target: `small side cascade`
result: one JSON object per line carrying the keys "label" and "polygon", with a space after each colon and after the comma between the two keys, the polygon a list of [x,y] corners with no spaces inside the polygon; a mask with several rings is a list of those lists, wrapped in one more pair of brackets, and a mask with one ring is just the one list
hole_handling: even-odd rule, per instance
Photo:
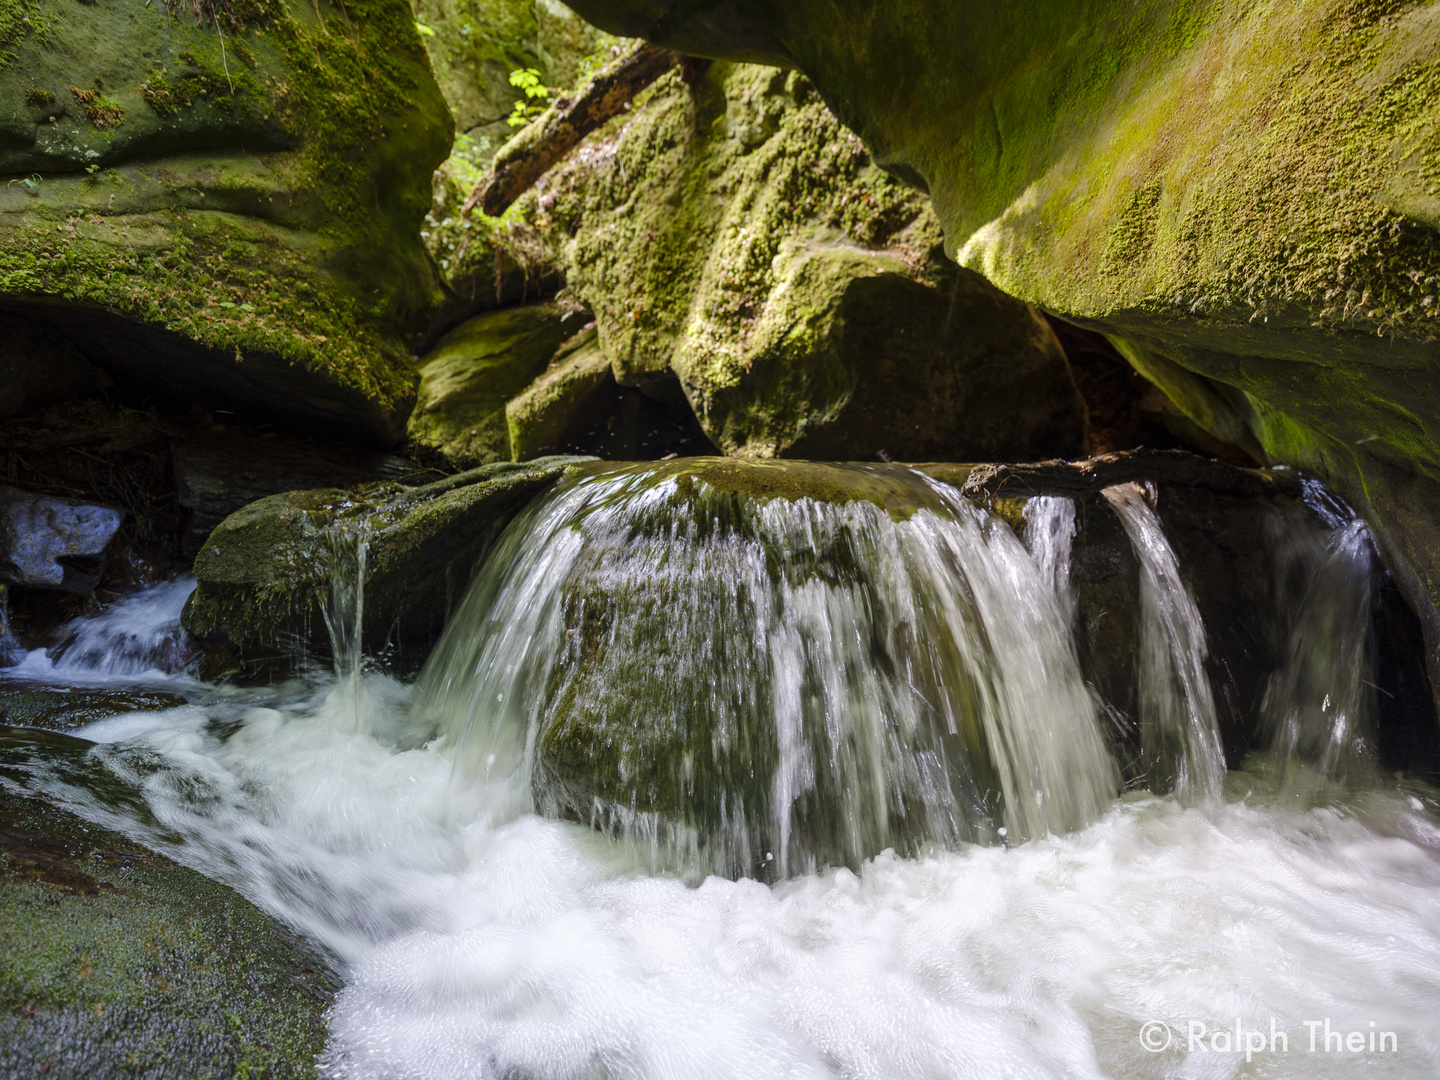
{"label": "small side cascade", "polygon": [[1207,649],[1205,629],[1197,605],[1181,577],[1177,558],[1145,487],[1135,482],[1105,489],[1103,494],[1120,518],[1140,564],[1140,651],[1139,682],[1141,746],[1151,780],[1171,780],[1176,798],[1193,805],[1212,806],[1220,804],[1226,767],[1214,697],[1205,668]]}
{"label": "small side cascade", "polygon": [[[1312,563],[1309,583],[1295,612],[1285,647],[1283,666],[1271,676],[1262,704],[1262,724],[1276,758],[1292,773],[1299,765],[1315,769],[1324,780],[1355,779],[1374,768],[1374,687],[1370,680],[1371,541],[1363,522],[1357,519],[1337,526],[1318,552],[1296,551],[1292,557]],[[1304,538],[1294,538],[1291,544],[1304,544]]]}
{"label": "small side cascade", "polygon": [[367,517],[363,514],[340,519],[327,527],[325,535],[330,557],[328,585],[322,606],[322,612],[332,648],[333,664],[340,692],[350,699],[354,707],[344,711],[352,716],[355,730],[360,730],[362,723],[359,684],[365,665],[363,648],[364,605],[368,549],[371,537],[371,526]]}

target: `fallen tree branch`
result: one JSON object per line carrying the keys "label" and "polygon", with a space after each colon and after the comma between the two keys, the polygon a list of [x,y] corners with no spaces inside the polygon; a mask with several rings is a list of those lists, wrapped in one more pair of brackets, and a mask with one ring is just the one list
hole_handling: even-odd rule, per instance
{"label": "fallen tree branch", "polygon": [[563,97],[498,151],[490,172],[478,184],[462,208],[462,214],[468,217],[477,205],[487,216],[499,216],[542,176],[590,134],[623,110],[639,93],[680,62],[680,55],[643,42],[635,50],[601,70],[572,97]]}

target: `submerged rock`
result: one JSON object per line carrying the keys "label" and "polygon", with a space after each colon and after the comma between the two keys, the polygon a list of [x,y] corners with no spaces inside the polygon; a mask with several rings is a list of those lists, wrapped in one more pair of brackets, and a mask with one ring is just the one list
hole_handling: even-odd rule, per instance
{"label": "submerged rock", "polygon": [[123,690],[62,690],[12,682],[0,677],[0,726],[41,728],[52,730],[74,730],[99,720],[134,712],[165,710],[185,705],[185,699],[174,694]]}
{"label": "submerged rock", "polygon": [[[91,825],[39,798],[0,784],[0,1073],[7,1076],[118,1077],[199,1076],[312,1077],[326,1040],[325,1015],[338,983],[322,956],[231,890],[103,828]],[[84,759],[93,744],[65,736],[0,727],[0,774],[17,781],[37,763],[83,785],[97,770]],[[111,796],[103,785],[96,791],[102,802]]]}
{"label": "submerged rock", "polygon": [[526,502],[556,482],[582,458],[546,458],[522,465],[504,463],[486,466],[415,489],[391,483],[353,492],[330,489],[294,492],[263,498],[227,518],[210,536],[194,562],[197,588],[184,609],[183,624],[188,633],[226,654],[243,658],[326,647],[326,600],[333,582],[353,587],[357,575],[364,574],[363,637],[367,650],[378,652],[387,641],[424,645],[440,632],[452,597],[467,584],[473,567]]}
{"label": "submerged rock", "polygon": [[0,580],[19,586],[83,593],[93,590],[99,578],[76,565],[75,559],[96,569],[126,516],[118,509],[66,499],[32,494],[0,485]]}
{"label": "submerged rock", "polygon": [[440,292],[419,237],[433,170],[447,154],[453,128],[405,0],[362,0],[341,10],[257,4],[187,10],[110,0],[39,0],[6,7],[0,21],[0,183],[0,313],[24,320],[38,336],[64,342],[119,384],[138,385],[151,399],[222,409],[375,445],[401,439],[415,384],[405,341],[425,324]]}

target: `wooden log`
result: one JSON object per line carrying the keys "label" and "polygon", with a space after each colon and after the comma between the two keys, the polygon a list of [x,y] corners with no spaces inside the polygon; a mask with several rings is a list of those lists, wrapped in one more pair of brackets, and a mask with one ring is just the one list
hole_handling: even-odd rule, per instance
{"label": "wooden log", "polygon": [[542,176],[590,134],[619,113],[644,89],[682,61],[678,53],[642,43],[629,53],[601,70],[573,96],[559,98],[541,115],[498,151],[490,172],[478,183],[461,212],[468,217],[477,206],[487,215],[499,216]]}

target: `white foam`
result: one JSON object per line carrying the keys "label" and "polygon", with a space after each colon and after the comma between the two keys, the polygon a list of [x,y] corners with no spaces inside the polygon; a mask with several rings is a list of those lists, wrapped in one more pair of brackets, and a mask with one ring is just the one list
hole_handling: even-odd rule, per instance
{"label": "white foam", "polygon": [[[775,887],[710,878],[698,888],[639,873],[621,848],[584,828],[531,816],[508,817],[508,794],[451,776],[451,763],[432,748],[415,747],[407,690],[373,675],[362,682],[370,734],[351,730],[355,707],[341,687],[284,709],[251,706],[225,742],[195,717],[97,752],[142,786],[162,823],[187,838],[180,857],[228,881],[318,939],[340,958],[347,980],[334,1009],[331,1071],[343,1077],[701,1078],[706,1077],[1426,1077],[1440,1065],[1440,837],[1432,805],[1410,806],[1413,795],[1370,793],[1342,807],[1298,810],[1268,795],[1265,776],[1232,776],[1254,793],[1210,812],[1147,796],[1121,801],[1087,830],[1007,848],[971,848],[921,861],[882,856],[863,869],[802,877]],[[1189,1020],[1232,1027],[1237,1017],[1248,1031],[1279,1021],[1291,1048],[1246,1067],[1243,1054],[1146,1053],[1137,1036],[1147,1020],[1170,1023],[1181,1043]],[[1396,1031],[1398,1053],[1315,1056],[1305,1050],[1308,1019],[1329,1019],[1337,1029]]]}

